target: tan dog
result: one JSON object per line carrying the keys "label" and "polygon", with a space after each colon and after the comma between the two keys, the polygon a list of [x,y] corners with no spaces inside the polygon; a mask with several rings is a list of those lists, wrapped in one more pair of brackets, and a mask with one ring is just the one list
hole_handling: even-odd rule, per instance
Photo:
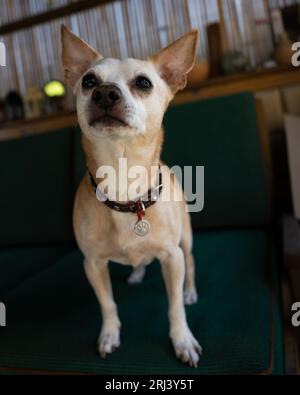
{"label": "tan dog", "polygon": [[[124,60],[106,59],[64,26],[62,32],[63,63],[66,81],[72,88],[77,97],[77,110],[79,123],[83,132],[83,142],[88,168],[91,174],[91,181],[88,172],[82,181],[77,193],[74,210],[74,226],[77,242],[85,257],[84,265],[87,276],[95,292],[101,306],[103,322],[98,348],[102,358],[113,352],[120,344],[120,322],[113,297],[108,265],[109,260],[128,265],[133,265],[134,271],[128,282],[142,281],[146,267],[155,257],[160,260],[169,300],[170,335],[177,357],[192,367],[197,366],[202,349],[188,327],[184,305],[196,303],[197,299],[194,276],[194,260],[192,254],[192,234],[189,215],[184,200],[179,202],[172,199],[165,201],[157,193],[162,191],[158,184],[162,180],[163,190],[173,195],[181,192],[181,186],[172,178],[166,165],[153,173],[152,167],[158,169],[163,139],[162,122],[165,111],[176,92],[186,86],[187,75],[194,66],[198,32],[192,31],[147,61],[131,59]],[[96,188],[97,170],[103,166],[111,166],[120,175],[119,158],[127,158],[128,167],[143,166],[148,177],[140,177],[139,192],[134,200],[136,211],[127,213],[120,209],[120,201],[128,201],[130,182],[127,190],[115,187],[119,202],[115,202],[110,190],[105,196],[116,206],[110,207],[96,199]],[[156,203],[144,210],[139,198],[146,195],[149,190],[156,193]]]}

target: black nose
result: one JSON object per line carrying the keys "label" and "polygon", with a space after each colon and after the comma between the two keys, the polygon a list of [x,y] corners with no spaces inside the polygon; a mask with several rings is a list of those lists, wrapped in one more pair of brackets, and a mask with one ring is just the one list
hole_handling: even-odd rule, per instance
{"label": "black nose", "polygon": [[115,105],[121,101],[122,95],[121,91],[117,86],[113,85],[103,85],[94,90],[92,96],[92,101],[98,106],[104,109],[112,108]]}

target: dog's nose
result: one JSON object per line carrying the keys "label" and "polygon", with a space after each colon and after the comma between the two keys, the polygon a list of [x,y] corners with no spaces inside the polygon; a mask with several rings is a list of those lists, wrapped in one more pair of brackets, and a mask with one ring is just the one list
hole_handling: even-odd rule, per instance
{"label": "dog's nose", "polygon": [[104,109],[107,109],[112,107],[121,101],[122,95],[121,91],[117,86],[113,85],[103,85],[96,89],[95,89],[92,95],[92,101],[98,106]]}

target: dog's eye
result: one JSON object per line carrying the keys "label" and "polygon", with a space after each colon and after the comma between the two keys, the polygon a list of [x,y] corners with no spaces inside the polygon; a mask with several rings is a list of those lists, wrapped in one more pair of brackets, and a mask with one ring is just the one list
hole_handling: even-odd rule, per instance
{"label": "dog's eye", "polygon": [[97,83],[97,79],[95,75],[91,73],[92,74],[88,74],[85,76],[84,77],[82,81],[82,87],[85,89],[91,89],[95,87]]}
{"label": "dog's eye", "polygon": [[138,76],[140,77],[137,77],[134,83],[134,84],[138,89],[146,91],[151,89],[153,86],[150,80],[147,78],[143,76]]}

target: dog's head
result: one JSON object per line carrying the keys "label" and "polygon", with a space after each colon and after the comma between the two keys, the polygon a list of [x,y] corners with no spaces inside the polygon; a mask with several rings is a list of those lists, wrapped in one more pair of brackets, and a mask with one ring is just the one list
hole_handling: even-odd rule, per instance
{"label": "dog's head", "polygon": [[193,31],[184,36],[146,61],[131,59],[121,60],[105,58],[63,25],[62,30],[62,56],[65,78],[67,83],[73,90],[77,97],[77,110],[79,123],[84,133],[96,135],[135,136],[150,131],[154,132],[160,129],[163,117],[169,103],[177,91],[183,89],[186,85],[188,74],[194,66],[198,33]]}

